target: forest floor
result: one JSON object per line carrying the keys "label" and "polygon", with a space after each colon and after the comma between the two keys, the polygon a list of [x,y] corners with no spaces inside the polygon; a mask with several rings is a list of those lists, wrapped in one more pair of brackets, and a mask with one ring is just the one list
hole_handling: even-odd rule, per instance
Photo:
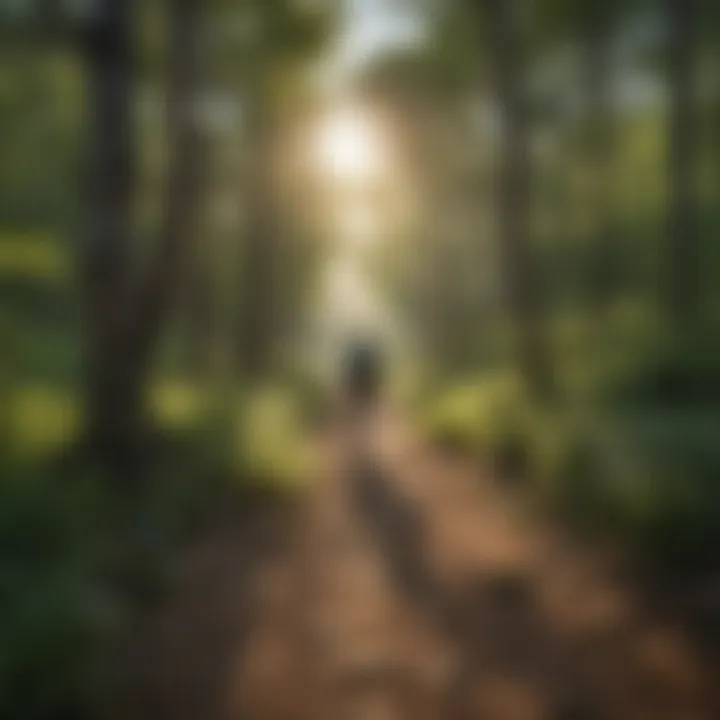
{"label": "forest floor", "polygon": [[180,555],[166,600],[140,620],[129,637],[123,659],[124,676],[111,715],[119,719],[226,720],[351,720],[486,718],[490,720],[711,720],[720,716],[720,684],[712,660],[678,621],[651,605],[610,554],[573,540],[548,520],[538,517],[498,483],[419,441],[402,421],[387,413],[375,419],[362,449],[357,435],[338,424],[317,441],[324,471],[303,497],[292,501],[259,503],[236,522],[210,531]]}

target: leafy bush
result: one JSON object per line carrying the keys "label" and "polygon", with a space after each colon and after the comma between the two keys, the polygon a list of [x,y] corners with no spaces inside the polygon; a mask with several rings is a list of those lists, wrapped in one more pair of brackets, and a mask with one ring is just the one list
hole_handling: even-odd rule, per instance
{"label": "leafy bush", "polygon": [[720,346],[714,334],[708,333],[686,340],[682,343],[672,343],[667,340],[645,347],[612,375],[608,377],[603,391],[612,404],[624,406],[633,405],[672,408],[680,410],[684,407],[709,406],[717,408],[720,400]]}
{"label": "leafy bush", "polygon": [[503,474],[522,474],[527,472],[531,458],[534,427],[536,423],[536,411],[522,391],[522,385],[515,373],[502,373],[488,378],[462,383],[443,393],[430,403],[424,414],[424,426],[428,435],[443,446],[461,451],[475,458],[489,461]]}
{"label": "leafy bush", "polygon": [[[507,374],[457,386],[439,395],[424,413],[425,428],[433,439],[493,466],[500,477],[521,477],[529,481],[533,493],[542,503],[557,510],[579,527],[614,535],[655,562],[672,565],[714,562],[713,548],[720,546],[720,449],[716,443],[720,433],[720,414],[717,407],[688,393],[676,394],[677,386],[652,384],[652,369],[646,379],[638,369],[638,375],[620,374],[626,384],[605,385],[605,403],[539,405],[529,402],[520,385]],[[678,362],[679,376],[700,383],[696,362],[705,363],[710,374],[713,363],[689,359],[687,367]],[[636,376],[639,383],[628,382]]]}
{"label": "leafy bush", "polygon": [[102,484],[88,473],[73,478],[46,471],[11,467],[5,463],[0,474],[0,597],[3,610],[0,621],[0,717],[40,718],[77,715],[89,702],[89,696],[102,678],[96,676],[98,655],[120,626],[122,619],[122,606],[107,574],[116,552],[110,531],[112,506]]}
{"label": "leafy bush", "polygon": [[290,391],[277,387],[265,387],[245,397],[243,406],[238,414],[236,422],[237,443],[236,464],[245,468],[250,477],[263,483],[284,487],[293,486],[307,477],[311,470],[313,459],[305,441],[300,406]]}
{"label": "leafy bush", "polygon": [[292,394],[293,401],[297,408],[298,418],[312,427],[323,420],[329,409],[329,400],[327,387],[323,386],[319,377],[309,372],[294,372],[286,381],[288,392]]}

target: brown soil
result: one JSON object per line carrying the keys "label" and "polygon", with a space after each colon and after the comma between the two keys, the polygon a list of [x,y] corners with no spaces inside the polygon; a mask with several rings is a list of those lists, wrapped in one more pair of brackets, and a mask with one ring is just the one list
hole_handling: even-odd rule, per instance
{"label": "brown soil", "polygon": [[430,450],[389,414],[375,421],[365,447],[357,447],[357,436],[335,427],[322,441],[323,473],[304,499],[294,505],[262,505],[228,528],[215,530],[180,556],[168,600],[143,618],[128,639],[119,692],[110,714],[117,719],[228,720],[457,719],[520,720],[710,720],[720,716],[717,670],[680,623],[654,610],[623,576],[614,560],[568,539],[548,523],[527,512],[513,498],[466,465]]}

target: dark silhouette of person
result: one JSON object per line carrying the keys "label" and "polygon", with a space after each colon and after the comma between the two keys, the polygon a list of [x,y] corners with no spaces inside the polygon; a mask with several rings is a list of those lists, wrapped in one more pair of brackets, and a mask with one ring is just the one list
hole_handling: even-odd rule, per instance
{"label": "dark silhouette of person", "polygon": [[358,339],[350,343],[346,352],[344,367],[344,383],[345,391],[352,405],[358,409],[367,408],[375,404],[380,392],[382,381],[382,363],[381,352],[377,341],[366,338]]}

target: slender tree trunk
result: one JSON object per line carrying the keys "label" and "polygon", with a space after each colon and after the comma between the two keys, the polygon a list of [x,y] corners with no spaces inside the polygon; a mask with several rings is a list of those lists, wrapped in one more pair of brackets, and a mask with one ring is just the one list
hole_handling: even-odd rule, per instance
{"label": "slender tree trunk", "polygon": [[214,270],[211,260],[206,254],[215,250],[205,244],[192,254],[192,266],[187,262],[186,280],[183,284],[183,303],[184,327],[186,331],[187,355],[187,369],[190,375],[197,378],[203,377],[212,368],[217,335],[217,320],[216,313],[217,307],[213,280]]}
{"label": "slender tree trunk", "polygon": [[482,0],[485,40],[489,57],[493,95],[499,109],[501,121],[501,152],[497,192],[497,207],[500,260],[507,303],[518,334],[521,367],[527,383],[535,394],[544,394],[552,387],[552,374],[541,323],[540,293],[530,254],[529,209],[529,182],[530,166],[528,152],[527,123],[523,105],[520,48],[513,25],[512,9],[506,0]]}
{"label": "slender tree trunk", "polygon": [[100,454],[112,452],[111,447],[123,441],[127,432],[125,406],[126,398],[118,378],[122,375],[124,327],[128,296],[128,257],[132,231],[132,213],[134,178],[134,155],[132,114],[133,68],[132,17],[136,6],[132,0],[99,0],[85,38],[86,73],[89,121],[87,149],[86,188],[88,215],[82,259],[82,272],[88,328],[88,384],[86,412],[90,442]]}
{"label": "slender tree trunk", "polygon": [[169,140],[170,157],[165,195],[164,219],[157,253],[151,263],[132,310],[129,337],[129,360],[132,368],[135,403],[141,408],[141,391],[156,340],[181,276],[182,266],[197,230],[201,182],[201,133],[198,121],[198,95],[200,80],[200,7],[203,0],[168,0],[169,16],[169,81],[167,111],[167,132]]}
{"label": "slender tree trunk", "polygon": [[251,148],[250,172],[247,181],[248,212],[241,255],[239,324],[237,356],[240,372],[245,379],[256,379],[265,374],[272,359],[272,346],[276,331],[276,310],[275,303],[277,275],[277,224],[273,178],[275,135],[273,123],[262,83],[256,77],[251,92],[251,113],[248,125],[248,142]]}
{"label": "slender tree trunk", "polygon": [[699,294],[698,241],[693,190],[696,160],[696,144],[697,124],[694,88],[694,65],[696,36],[697,0],[665,0],[671,35],[668,64],[671,98],[669,138],[669,168],[670,178],[668,220],[668,274],[667,299],[669,311],[677,334],[681,335],[697,317]]}
{"label": "slender tree trunk", "polygon": [[584,76],[588,134],[587,143],[587,160],[591,175],[590,190],[590,211],[592,215],[593,228],[591,240],[594,261],[589,286],[592,307],[599,311],[607,304],[612,288],[613,275],[612,220],[612,204],[610,199],[612,176],[612,155],[613,148],[610,87],[610,19],[607,14],[612,12],[612,4],[592,0],[586,9],[581,10],[584,26]]}

